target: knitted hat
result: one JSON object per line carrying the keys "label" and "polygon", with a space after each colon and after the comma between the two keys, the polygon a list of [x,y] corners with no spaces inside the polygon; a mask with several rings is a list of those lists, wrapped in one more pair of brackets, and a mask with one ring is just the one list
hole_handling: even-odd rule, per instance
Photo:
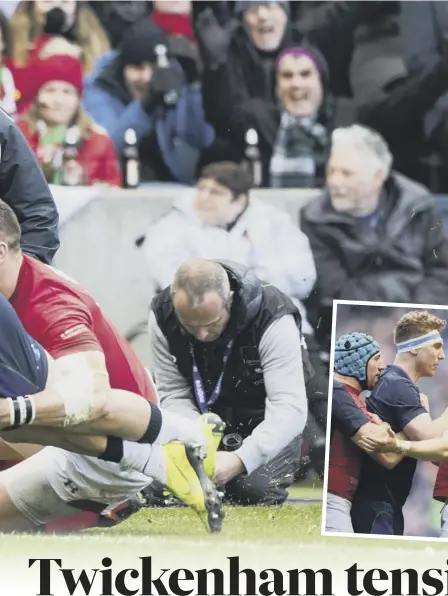
{"label": "knitted hat", "polygon": [[267,4],[276,3],[284,9],[288,16],[290,15],[290,6],[288,0],[274,0],[274,2],[271,2],[259,0],[237,0],[235,4],[235,9],[234,7],[235,14],[239,15],[243,14],[246,10],[251,8],[255,4]]}
{"label": "knitted hat", "polygon": [[379,345],[371,336],[364,333],[354,332],[342,336],[336,341],[334,357],[334,370],[341,375],[355,378],[362,383],[367,380],[367,365],[371,357],[380,351]]}
{"label": "knitted hat", "polygon": [[54,55],[47,59],[40,62],[36,67],[34,76],[35,90],[35,95],[43,85],[51,81],[63,81],[72,84],[76,89],[80,97],[83,92],[83,69],[81,61],[79,59],[66,55]]}
{"label": "knitted hat", "polygon": [[168,42],[166,36],[161,29],[154,24],[151,18],[146,17],[137,22],[127,29],[122,42],[120,55],[123,66],[130,65],[139,65],[145,62],[156,63],[156,55],[155,48],[161,44],[167,46]]}
{"label": "knitted hat", "polygon": [[304,44],[300,46],[292,46],[285,49],[279,54],[276,60],[276,64],[277,68],[283,58],[288,55],[292,55],[297,57],[304,56],[308,57],[314,64],[320,75],[323,87],[326,89],[329,83],[329,70],[327,62],[322,53],[316,48],[308,44]]}

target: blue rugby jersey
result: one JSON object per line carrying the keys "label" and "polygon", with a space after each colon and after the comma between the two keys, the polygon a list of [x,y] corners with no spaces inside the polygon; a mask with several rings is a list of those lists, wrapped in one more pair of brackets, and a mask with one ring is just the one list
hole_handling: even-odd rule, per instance
{"label": "blue rugby jersey", "polygon": [[27,334],[15,311],[7,299],[0,293],[0,397],[15,397],[26,394],[32,394],[42,391],[46,385],[48,374],[48,362],[44,349]]}

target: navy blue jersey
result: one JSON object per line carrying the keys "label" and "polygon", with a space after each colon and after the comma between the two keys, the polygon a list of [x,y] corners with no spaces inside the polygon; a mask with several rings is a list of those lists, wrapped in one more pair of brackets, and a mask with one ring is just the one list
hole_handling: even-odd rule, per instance
{"label": "navy blue jersey", "polygon": [[[368,410],[376,414],[384,421],[388,423],[395,432],[400,432],[417,416],[427,413],[421,404],[419,389],[402,368],[395,365],[390,365],[384,370],[377,384],[366,401]],[[399,507],[403,506],[410,492],[417,463],[416,459],[404,458],[393,470],[388,470],[366,455],[364,461],[357,496],[391,503]]]}
{"label": "navy blue jersey", "polygon": [[337,380],[333,380],[332,410],[332,419],[331,417],[332,428],[336,428],[346,436],[351,438],[362,426],[370,422],[368,417],[363,411],[355,402],[352,396],[347,390],[344,384]]}
{"label": "navy blue jersey", "polygon": [[48,374],[48,363],[44,349],[27,334],[15,311],[6,298],[0,294],[0,397],[16,397],[20,395],[33,394],[45,390]]}

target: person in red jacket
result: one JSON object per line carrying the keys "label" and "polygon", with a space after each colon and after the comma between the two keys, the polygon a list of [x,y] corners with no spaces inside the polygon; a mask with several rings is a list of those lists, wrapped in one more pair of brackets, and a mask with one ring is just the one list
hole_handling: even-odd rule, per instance
{"label": "person in red jacket", "polygon": [[91,71],[97,58],[110,50],[110,44],[106,33],[88,3],[74,0],[27,0],[19,2],[10,20],[11,45],[6,66],[11,69],[15,81],[17,93],[16,101],[19,114],[27,109],[33,98],[33,80],[35,68],[40,62],[52,56],[68,55],[82,59],[84,75]]}
{"label": "person in red jacket", "polygon": [[62,149],[67,137],[68,131],[75,131],[78,138],[78,162],[82,169],[81,181],[82,185],[91,185],[100,182],[121,186],[121,175],[118,161],[113,143],[106,131],[97,125],[82,109],[80,103],[83,90],[83,78],[81,61],[73,57],[64,55],[54,56],[40,63],[34,70],[35,98],[30,108],[19,118],[17,123],[37,157],[49,183],[58,184],[62,182],[61,168],[62,160]]}

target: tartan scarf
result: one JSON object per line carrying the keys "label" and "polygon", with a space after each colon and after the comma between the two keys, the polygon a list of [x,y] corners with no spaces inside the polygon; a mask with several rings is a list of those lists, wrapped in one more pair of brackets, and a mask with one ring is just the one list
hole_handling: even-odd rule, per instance
{"label": "tartan scarf", "polygon": [[326,127],[316,121],[309,118],[295,117],[284,111],[282,115],[270,163],[270,187],[277,188],[297,187],[302,188],[311,188],[323,186],[326,160],[329,143],[329,133]]}

